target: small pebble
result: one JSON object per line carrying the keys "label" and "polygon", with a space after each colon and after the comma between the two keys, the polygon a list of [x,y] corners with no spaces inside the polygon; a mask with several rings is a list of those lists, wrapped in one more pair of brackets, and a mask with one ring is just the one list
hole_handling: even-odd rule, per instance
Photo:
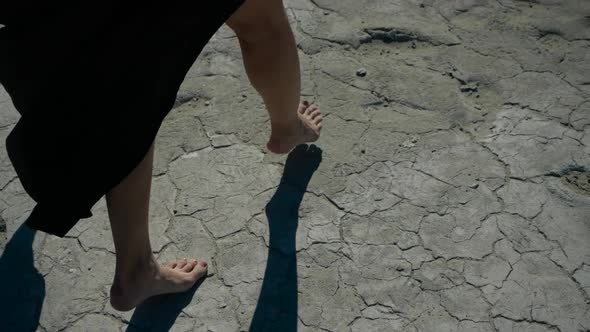
{"label": "small pebble", "polygon": [[409,140],[407,140],[405,141],[401,144],[399,145],[407,148],[413,147],[416,145]]}
{"label": "small pebble", "polygon": [[359,38],[360,43],[367,43],[371,41],[372,41],[373,38],[369,35],[364,35]]}
{"label": "small pebble", "polygon": [[210,104],[209,100],[208,102],[207,100],[205,103],[206,106],[209,106]]}
{"label": "small pebble", "polygon": [[358,70],[357,68],[356,75],[362,77],[366,76],[367,72],[365,68],[359,68]]}
{"label": "small pebble", "polygon": [[477,183],[473,183],[468,186],[473,189],[474,189],[478,188],[479,184]]}
{"label": "small pebble", "polygon": [[230,146],[232,145],[232,143],[229,138],[228,136],[220,135],[215,135],[210,137],[211,143],[213,147],[218,148]]}
{"label": "small pebble", "polygon": [[327,11],[323,11],[324,16],[325,15],[327,15],[331,12]]}
{"label": "small pebble", "polygon": [[70,273],[74,273],[77,271],[73,268],[72,268],[70,269],[69,270]]}

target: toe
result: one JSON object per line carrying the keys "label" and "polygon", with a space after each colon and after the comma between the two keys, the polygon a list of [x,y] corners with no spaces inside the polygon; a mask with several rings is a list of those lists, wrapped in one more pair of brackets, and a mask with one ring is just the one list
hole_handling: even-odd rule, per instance
{"label": "toe", "polygon": [[183,259],[178,261],[177,264],[176,268],[179,269],[183,269],[186,264],[187,266],[188,262],[186,258]]}
{"label": "toe", "polygon": [[168,262],[166,265],[166,267],[172,268],[173,269],[177,266],[177,262],[175,261],[170,261],[172,262]]}
{"label": "toe", "polygon": [[204,266],[200,264],[197,264],[190,273],[194,275],[196,278],[197,279],[207,274],[207,270],[208,270],[207,266]]}
{"label": "toe", "polygon": [[205,267],[200,264],[203,264],[199,262],[191,271],[187,273],[186,278],[189,283],[193,284],[198,280],[203,277],[207,274],[207,269],[206,265]]}
{"label": "toe", "polygon": [[208,266],[207,262],[203,261],[199,261],[198,264],[201,266],[206,267]]}
{"label": "toe", "polygon": [[303,113],[308,107],[309,106],[309,102],[305,101],[303,101],[303,102],[299,104],[298,111],[299,113]]}
{"label": "toe", "polygon": [[182,269],[184,272],[188,272],[192,271],[195,266],[197,265],[197,261],[195,260],[190,260]]}
{"label": "toe", "polygon": [[321,115],[321,114],[320,110],[316,108],[316,109],[314,110],[310,113],[310,117],[312,120],[316,118],[317,116]]}
{"label": "toe", "polygon": [[321,123],[323,120],[323,116],[320,115],[318,116],[314,119],[314,123],[316,126],[320,124],[321,124]]}
{"label": "toe", "polygon": [[304,114],[306,115],[310,115],[313,110],[317,109],[317,106],[316,105],[312,105],[310,106],[306,109],[305,110]]}

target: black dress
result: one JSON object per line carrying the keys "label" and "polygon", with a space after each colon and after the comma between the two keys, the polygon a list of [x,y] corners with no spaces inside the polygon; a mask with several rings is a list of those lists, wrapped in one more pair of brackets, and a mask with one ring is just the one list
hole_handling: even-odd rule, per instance
{"label": "black dress", "polygon": [[92,216],[91,209],[108,191],[122,181],[142,160],[154,140],[162,122],[173,106],[177,92],[187,72],[210,38],[245,0],[197,0],[135,1],[118,0],[78,1],[0,0],[0,7],[0,41],[0,82],[9,94],[21,117],[6,139],[7,153],[25,190],[37,202],[25,223],[32,228],[62,237],[81,219]]}

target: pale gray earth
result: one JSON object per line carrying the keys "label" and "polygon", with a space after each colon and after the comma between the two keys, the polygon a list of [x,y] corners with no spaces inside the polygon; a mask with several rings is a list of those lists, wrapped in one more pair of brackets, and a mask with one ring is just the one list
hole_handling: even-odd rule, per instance
{"label": "pale gray earth", "polygon": [[[209,276],[189,295],[158,298],[135,312],[119,313],[110,307],[108,296],[114,270],[114,252],[104,199],[64,239],[21,231],[13,235],[35,203],[23,190],[4,149],[0,149],[0,202],[3,258],[0,330],[77,331],[157,330],[194,331],[276,331],[468,331],[569,332],[590,331],[590,1],[582,0],[423,0],[294,0],[285,2],[298,43],[302,72],[303,97],[315,101],[325,114],[324,128],[317,146],[323,150],[320,163],[304,193],[306,181],[319,161],[318,152],[295,159],[296,176],[277,192],[286,157],[269,155],[264,148],[269,135],[269,124],[262,100],[248,82],[236,37],[226,25],[221,28],[199,56],[178,93],[178,102],[161,127],[157,137],[150,212],[153,250],[161,261],[189,256],[209,262]],[[6,93],[0,90],[0,130],[2,142],[19,118]]]}

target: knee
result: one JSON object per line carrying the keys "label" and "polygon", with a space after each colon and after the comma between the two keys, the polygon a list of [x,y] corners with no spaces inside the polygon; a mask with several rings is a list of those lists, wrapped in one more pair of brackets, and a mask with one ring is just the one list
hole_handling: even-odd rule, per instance
{"label": "knee", "polygon": [[234,31],[239,39],[244,42],[252,43],[270,39],[286,31],[290,32],[290,28],[288,19],[281,1],[274,0],[270,1],[266,0],[262,1],[258,0],[247,0],[225,23]]}
{"label": "knee", "polygon": [[238,38],[243,42],[250,43],[254,43],[263,41],[271,39],[278,34],[278,28],[266,23],[256,23],[252,24],[246,24],[238,26],[232,29],[236,34]]}

